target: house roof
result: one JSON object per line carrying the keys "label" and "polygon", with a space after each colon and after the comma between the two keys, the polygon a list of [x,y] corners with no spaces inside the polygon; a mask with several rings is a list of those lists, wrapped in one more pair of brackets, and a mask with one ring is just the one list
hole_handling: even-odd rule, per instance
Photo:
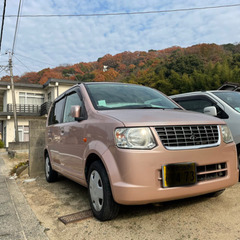
{"label": "house roof", "polygon": [[[17,87],[32,88],[36,88],[40,89],[44,87],[43,86],[39,84],[22,83],[14,83],[14,86]],[[11,82],[4,82],[0,81],[0,86],[6,86],[11,85]]]}
{"label": "house roof", "polygon": [[53,78],[49,78],[47,82],[44,84],[43,83],[43,88],[47,87],[48,86],[52,83],[57,83],[55,82],[60,83],[64,83],[66,85],[72,85],[70,86],[77,84],[78,82],[73,80],[59,79]]}
{"label": "house roof", "polygon": [[[69,85],[71,86],[77,84],[77,81],[61,79],[49,78],[49,79],[45,84],[41,85],[42,84],[21,83],[15,82],[14,85],[16,87],[22,88],[20,87],[27,88],[33,88],[42,89],[49,86],[52,83],[56,84],[55,83],[57,82],[61,84],[61,83],[65,85]],[[0,87],[2,86],[6,86],[6,87],[11,85],[11,82],[6,82],[0,81]]]}

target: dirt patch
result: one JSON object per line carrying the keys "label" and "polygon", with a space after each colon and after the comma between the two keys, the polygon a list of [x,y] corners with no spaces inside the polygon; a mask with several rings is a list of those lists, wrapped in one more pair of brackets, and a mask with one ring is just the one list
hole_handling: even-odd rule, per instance
{"label": "dirt patch", "polygon": [[7,152],[3,154],[1,154],[1,156],[5,162],[6,165],[9,170],[9,175],[14,175],[14,173],[16,173],[18,169],[24,166],[28,166],[28,154],[26,153],[16,153],[14,158],[13,156],[13,158],[8,155]]}
{"label": "dirt patch", "polygon": [[47,234],[50,240],[58,240],[111,239],[162,239],[181,240],[190,239],[194,240],[211,239],[219,239],[240,240],[240,206],[239,202],[240,196],[240,183],[228,189],[220,196],[216,198],[210,198],[203,196],[181,200],[158,204],[153,204],[138,206],[122,206],[118,217],[114,220],[106,222],[99,222],[94,217],[88,219],[66,225],[58,220],[59,217],[78,212],[90,209],[87,194],[87,189],[63,177],[59,177],[59,181],[51,184],[47,183],[44,176],[37,177],[36,180],[25,182],[28,178],[26,174],[25,176],[17,179],[18,185],[38,219],[45,228]]}
{"label": "dirt patch", "polygon": [[99,222],[95,218],[91,218],[78,222],[65,225],[57,219],[58,217],[89,209],[87,193],[87,189],[71,181],[61,177],[58,182],[50,184],[46,182],[43,176],[38,178],[33,182],[25,183],[23,179],[19,179],[18,182],[21,189],[39,220],[45,228],[50,239],[70,239],[141,239],[174,239],[178,240],[183,239],[240,239],[240,207],[239,203],[240,195],[240,183],[228,189],[220,196],[216,198],[209,198],[204,196],[182,200],[159,204],[153,204],[142,206],[123,206],[117,219],[106,222]]}

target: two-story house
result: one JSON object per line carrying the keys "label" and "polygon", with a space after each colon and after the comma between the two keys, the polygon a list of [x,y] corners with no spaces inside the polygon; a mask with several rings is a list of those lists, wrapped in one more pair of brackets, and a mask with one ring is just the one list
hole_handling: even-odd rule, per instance
{"label": "two-story house", "polygon": [[[44,85],[36,84],[14,83],[16,103],[16,108],[18,123],[19,141],[29,141],[29,120],[40,119],[45,118],[46,120],[47,113],[52,101],[58,96],[69,88],[77,83],[76,81],[67,80],[59,79],[54,79],[50,78]],[[13,111],[12,91],[10,82],[0,82],[0,135],[6,147],[8,147],[8,142],[15,142],[15,133]]]}

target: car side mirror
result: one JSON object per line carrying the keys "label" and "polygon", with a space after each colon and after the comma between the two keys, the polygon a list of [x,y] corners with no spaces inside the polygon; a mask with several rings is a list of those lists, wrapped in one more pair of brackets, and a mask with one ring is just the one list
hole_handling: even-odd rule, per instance
{"label": "car side mirror", "polygon": [[208,106],[210,107],[205,107],[203,111],[205,115],[206,114],[213,116],[217,116],[217,110],[215,106]]}
{"label": "car side mirror", "polygon": [[73,105],[75,106],[71,106],[71,116],[77,121],[79,121],[84,120],[80,117],[81,115],[81,106],[77,105]]}

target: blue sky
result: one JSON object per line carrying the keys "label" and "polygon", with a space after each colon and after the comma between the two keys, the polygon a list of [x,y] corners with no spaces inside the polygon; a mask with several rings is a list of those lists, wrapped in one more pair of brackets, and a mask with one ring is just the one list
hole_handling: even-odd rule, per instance
{"label": "blue sky", "polygon": [[[33,71],[38,71],[44,68],[77,63],[95,61],[106,54],[115,54],[126,51],[147,51],[151,49],[158,50],[174,46],[186,47],[201,43],[213,43],[220,44],[240,42],[240,7],[234,7],[232,8],[226,8],[192,11],[137,15],[82,17],[27,18],[21,18],[19,26],[15,48],[15,56],[13,59],[14,70],[14,75],[20,75],[26,72]],[[23,0],[22,14],[80,14],[152,11],[214,6],[236,4],[240,4],[240,0],[148,0],[105,0],[101,1],[93,0],[43,0],[39,1],[27,0]],[[4,54],[6,50],[11,50],[13,42],[16,18],[5,17],[4,28],[0,64],[3,65],[7,64],[8,56]],[[18,6],[18,1],[14,0],[7,0],[6,15],[17,14]],[[8,75],[7,71],[1,71],[0,76]],[[0,2],[0,12],[2,15],[3,1]]]}

